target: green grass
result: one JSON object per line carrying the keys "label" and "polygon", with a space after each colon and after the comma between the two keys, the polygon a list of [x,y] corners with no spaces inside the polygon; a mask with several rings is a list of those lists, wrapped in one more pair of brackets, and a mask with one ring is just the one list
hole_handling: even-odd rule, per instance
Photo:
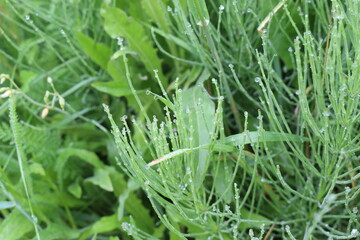
{"label": "green grass", "polygon": [[356,239],[360,237],[359,206],[360,70],[359,66],[360,38],[360,3],[354,0],[336,1],[315,0],[307,1],[142,0],[136,1],[29,1],[1,0],[0,70],[1,74],[0,125],[0,209],[1,213],[0,239],[211,239]]}

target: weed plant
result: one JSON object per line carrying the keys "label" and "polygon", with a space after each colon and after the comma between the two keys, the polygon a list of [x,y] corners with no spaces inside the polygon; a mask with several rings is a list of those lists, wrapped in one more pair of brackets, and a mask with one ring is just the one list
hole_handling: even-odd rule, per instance
{"label": "weed plant", "polygon": [[3,219],[0,225],[0,239],[291,239],[356,239],[360,237],[359,209],[359,165],[360,31],[360,2],[355,0],[269,1],[176,0],[108,1],[20,1],[8,0],[1,11],[1,65],[2,99],[0,132],[1,148],[0,207]]}

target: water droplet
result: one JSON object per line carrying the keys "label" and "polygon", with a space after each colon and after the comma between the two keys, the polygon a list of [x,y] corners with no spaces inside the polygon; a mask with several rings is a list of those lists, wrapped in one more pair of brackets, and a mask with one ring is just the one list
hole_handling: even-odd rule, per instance
{"label": "water droplet", "polygon": [[230,212],[230,206],[229,205],[225,205],[224,209],[226,210],[224,211]]}
{"label": "water droplet", "polygon": [[301,94],[301,90],[300,89],[295,92],[296,95],[300,95]]}
{"label": "water droplet", "polygon": [[119,36],[116,37],[117,43],[117,45],[122,46],[123,45],[123,41],[124,39]]}
{"label": "water droplet", "polygon": [[352,210],[353,213],[356,214],[358,213],[358,208],[356,207],[355,206]]}
{"label": "water droplet", "polygon": [[343,148],[341,148],[340,153],[341,154],[343,155],[346,154],[346,150]]}
{"label": "water droplet", "polygon": [[261,78],[260,77],[256,77],[255,80],[255,82],[259,83],[261,80]]}
{"label": "water droplet", "polygon": [[32,218],[35,223],[38,223],[38,218],[36,216],[32,215]]}
{"label": "water droplet", "polygon": [[222,11],[226,8],[222,5],[220,5],[219,8],[220,11]]}
{"label": "water droplet", "polygon": [[61,35],[66,36],[66,34],[64,30],[62,29],[60,29],[60,31]]}
{"label": "water droplet", "polygon": [[125,120],[129,117],[126,115],[123,116],[119,119],[122,121],[127,121]]}
{"label": "water droplet", "polygon": [[197,25],[201,27],[204,27],[208,25],[209,23],[209,19],[205,19],[202,21],[197,22]]}
{"label": "water droplet", "polygon": [[326,111],[323,111],[322,115],[325,117],[329,117],[331,114],[329,110],[324,110]]}
{"label": "water droplet", "polygon": [[30,21],[31,17],[30,19],[30,15],[26,14],[28,15],[25,15],[25,20]]}
{"label": "water droplet", "polygon": [[352,229],[351,232],[352,237],[354,235],[356,235],[360,232],[356,229]]}

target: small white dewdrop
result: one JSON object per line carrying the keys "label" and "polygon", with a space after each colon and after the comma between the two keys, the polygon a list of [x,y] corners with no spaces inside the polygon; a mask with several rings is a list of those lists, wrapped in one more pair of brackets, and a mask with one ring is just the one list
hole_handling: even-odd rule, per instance
{"label": "small white dewdrop", "polygon": [[204,21],[201,21],[197,22],[197,25],[201,27],[204,27],[208,25],[210,21],[208,20],[210,19],[204,19]]}

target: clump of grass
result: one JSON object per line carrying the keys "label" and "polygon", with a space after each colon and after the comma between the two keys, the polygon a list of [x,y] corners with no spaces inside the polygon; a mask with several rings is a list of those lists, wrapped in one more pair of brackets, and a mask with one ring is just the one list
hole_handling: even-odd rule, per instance
{"label": "clump of grass", "polygon": [[[114,1],[22,1],[8,0],[1,11],[0,72],[9,73],[1,89],[0,162],[1,181],[0,208],[3,220],[0,224],[0,238],[15,239],[85,239],[89,238],[132,239],[353,239],[359,238],[359,117],[360,80],[359,65],[359,2],[354,0],[277,1],[170,0]],[[117,152],[107,129],[106,117],[100,109],[103,102],[114,135]]]}
{"label": "clump of grass", "polygon": [[[146,127],[142,127],[134,120],[130,128],[124,118],[124,128],[121,132],[116,126],[107,108],[120,155],[120,161],[126,172],[141,184],[159,217],[166,227],[180,237],[206,237],[218,239],[243,238],[248,234],[255,239],[254,230],[264,239],[266,230],[273,236],[294,239],[300,238],[309,239],[351,239],[359,236],[357,214],[359,193],[357,180],[359,140],[359,75],[357,64],[358,60],[358,31],[353,34],[353,28],[358,25],[359,3],[355,1],[335,2],[328,6],[331,13],[329,33],[321,26],[319,31],[313,27],[327,21],[321,18],[313,25],[309,19],[316,4],[304,3],[304,9],[300,8],[300,21],[296,20],[289,5],[283,4],[284,16],[298,35],[288,53],[294,69],[289,81],[282,79],[283,70],[279,70],[276,49],[272,32],[264,32],[262,36],[262,49],[255,49],[252,53],[258,68],[255,72],[255,80],[251,87],[257,89],[256,95],[244,89],[233,64],[229,64],[231,76],[224,76],[223,63],[229,60],[226,56],[222,62],[216,62],[217,52],[214,48],[209,52],[192,42],[198,48],[199,58],[214,57],[219,72],[221,88],[209,85],[217,94],[217,108],[204,112],[201,103],[195,115],[204,117],[204,124],[196,129],[196,121],[190,121],[192,112],[184,113],[183,100],[176,87],[174,100],[170,101],[165,92],[162,100],[167,106],[165,120],[159,124],[156,118],[152,121],[146,116]],[[230,131],[224,131],[223,112],[235,101],[226,90],[230,82],[247,93],[246,97],[260,107],[257,129],[258,136],[250,145],[236,144],[236,148],[228,149],[230,143],[223,140]],[[213,122],[216,124],[210,130],[205,149],[201,143],[192,140],[200,136],[202,129]],[[216,33],[203,15],[201,25],[211,50],[211,32]],[[259,141],[268,131],[276,132],[282,136],[276,145],[271,141]],[[132,140],[131,127],[147,146],[144,152],[139,152],[139,146]],[[244,126],[236,126],[246,136],[249,118],[247,111],[243,118]],[[196,31],[195,19],[188,36],[203,35]],[[299,136],[300,142],[290,138],[293,132]],[[223,106],[220,94],[224,93],[227,105]],[[199,82],[199,89],[210,82]],[[224,143],[221,149],[216,148],[218,143]],[[209,118],[209,112],[216,118]]]}

